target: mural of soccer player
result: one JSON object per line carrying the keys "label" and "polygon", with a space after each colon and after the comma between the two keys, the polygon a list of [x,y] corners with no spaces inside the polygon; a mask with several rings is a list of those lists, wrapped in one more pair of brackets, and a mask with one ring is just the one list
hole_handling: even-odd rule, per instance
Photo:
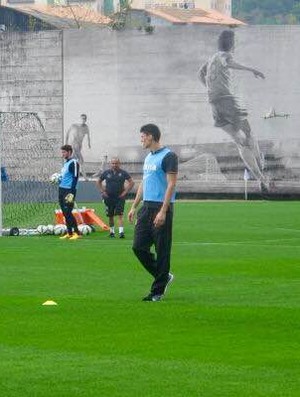
{"label": "mural of soccer player", "polygon": [[228,133],[236,144],[240,155],[246,167],[260,184],[260,188],[263,194],[269,190],[269,182],[263,171],[263,157],[259,149],[258,143],[252,131],[247,118],[248,114],[246,109],[241,106],[239,99],[234,92],[232,71],[237,70],[251,72],[255,78],[265,79],[264,74],[257,70],[251,67],[241,65],[233,59],[234,43],[234,32],[230,30],[225,30],[220,35],[218,39],[218,51],[199,69],[198,76],[201,82],[207,87],[208,93],[208,98],[211,106],[215,126],[221,128]]}
{"label": "mural of soccer player", "polygon": [[87,119],[87,115],[82,113],[80,117],[81,119],[81,123],[71,125],[66,134],[65,143],[72,146],[73,150],[73,157],[77,159],[80,165],[81,173],[86,180],[88,180],[86,172],[84,170],[84,160],[81,152],[83,143],[85,136],[87,136],[89,150],[91,148],[90,137],[89,127],[86,123]]}

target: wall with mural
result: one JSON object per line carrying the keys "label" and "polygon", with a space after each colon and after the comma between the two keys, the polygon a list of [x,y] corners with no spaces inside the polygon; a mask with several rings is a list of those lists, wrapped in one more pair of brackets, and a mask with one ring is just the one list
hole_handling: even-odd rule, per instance
{"label": "wall with mural", "polygon": [[[138,177],[141,170],[141,164],[144,154],[139,147],[139,127],[153,121],[162,129],[164,143],[173,147],[180,157],[180,187],[182,191],[215,192],[241,191],[244,186],[245,168],[250,187],[254,192],[271,181],[272,188],[280,193],[286,191],[297,192],[299,177],[299,106],[298,72],[300,64],[299,47],[295,45],[300,34],[300,28],[296,26],[251,26],[235,29],[234,34],[234,49],[231,53],[229,66],[227,54],[221,68],[220,58],[211,59],[218,51],[218,39],[223,29],[219,27],[189,26],[158,27],[152,35],[137,31],[114,32],[110,31],[67,31],[64,35],[64,57],[65,131],[74,124],[80,125],[80,114],[86,114],[91,141],[91,149],[87,144],[87,138],[80,137],[86,172],[93,176],[112,155],[118,155],[128,168]],[[206,79],[203,83],[199,69],[206,64]],[[222,79],[226,79],[227,93],[219,89]],[[219,71],[215,81],[213,76],[216,67]],[[231,68],[234,63],[240,67]]]}
{"label": "wall with mural", "polygon": [[[259,192],[262,187],[271,188],[276,193],[300,193],[299,124],[299,90],[300,48],[296,45],[300,32],[298,26],[248,26],[234,30],[234,47],[230,50],[219,51],[222,28],[188,25],[156,28],[152,35],[136,30],[118,32],[109,30],[77,30],[30,33],[5,33],[0,36],[0,65],[1,91],[0,96],[2,143],[1,162],[6,168],[12,180],[37,179],[45,178],[60,165],[59,148],[63,141],[74,144],[78,156],[82,156],[83,177],[94,180],[99,171],[106,167],[110,158],[117,155],[136,180],[141,177],[142,162],[145,155],[140,146],[139,130],[142,125],[151,122],[155,123],[161,128],[164,144],[171,146],[178,154],[180,161],[179,190],[183,192],[210,193],[243,192],[245,174],[250,192]],[[26,168],[31,163],[29,176]]]}

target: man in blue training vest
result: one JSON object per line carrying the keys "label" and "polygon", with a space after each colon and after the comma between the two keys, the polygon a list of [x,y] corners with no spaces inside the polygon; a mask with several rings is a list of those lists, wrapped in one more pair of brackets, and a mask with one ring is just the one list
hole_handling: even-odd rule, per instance
{"label": "man in blue training vest", "polygon": [[[151,150],[144,161],[143,172],[143,180],[139,186],[133,203],[128,215],[129,222],[133,222],[136,210],[141,200],[143,200],[143,207],[138,211],[133,244],[133,251],[143,266],[154,278],[149,294],[143,298],[143,301],[159,301],[163,298],[167,287],[173,280],[173,275],[170,271],[170,262],[172,239],[173,202],[175,201],[175,188],[177,180],[178,168],[178,158],[176,154],[166,147],[161,146],[160,141],[161,134],[159,128],[153,124],[148,124],[140,128],[142,148]],[[154,244],[156,256],[150,250]]]}
{"label": "man in blue training vest", "polygon": [[61,171],[61,176],[59,184],[59,203],[64,216],[66,221],[67,229],[67,234],[59,238],[66,239],[75,240],[79,238],[80,236],[76,220],[72,212],[74,206],[74,202],[76,194],[76,188],[79,176],[79,164],[77,160],[71,156],[73,151],[71,145],[62,145],[61,150],[62,156],[65,161],[63,167]]}

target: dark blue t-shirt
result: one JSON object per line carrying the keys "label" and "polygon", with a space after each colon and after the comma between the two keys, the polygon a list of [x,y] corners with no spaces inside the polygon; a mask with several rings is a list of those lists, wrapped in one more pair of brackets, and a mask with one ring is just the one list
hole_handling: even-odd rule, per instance
{"label": "dark blue t-shirt", "polygon": [[105,170],[99,177],[100,181],[105,181],[106,183],[106,193],[111,197],[119,197],[119,195],[123,192],[124,188],[124,184],[126,180],[130,180],[131,178],[130,174],[126,171],[125,170],[119,169],[115,171],[111,169],[107,170]]}

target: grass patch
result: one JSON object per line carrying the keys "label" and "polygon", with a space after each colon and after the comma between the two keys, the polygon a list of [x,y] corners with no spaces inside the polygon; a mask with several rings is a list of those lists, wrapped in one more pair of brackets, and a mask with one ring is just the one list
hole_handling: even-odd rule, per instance
{"label": "grass patch", "polygon": [[[143,396],[147,397],[168,396],[250,397],[263,396],[298,396],[300,387],[299,373],[300,367],[299,333],[300,310],[299,282],[300,232],[298,221],[300,202],[180,202],[176,204],[172,266],[175,278],[163,302],[141,302],[141,298],[148,293],[151,279],[140,266],[131,251],[133,226],[125,224],[126,240],[108,239],[107,233],[98,231],[79,241],[62,241],[53,236],[21,237],[4,237],[0,239],[0,308],[1,312],[0,345],[1,395],[6,397],[59,396]],[[58,306],[46,307],[41,304],[48,299],[56,300]],[[103,207],[99,206],[96,211],[104,218]]]}

